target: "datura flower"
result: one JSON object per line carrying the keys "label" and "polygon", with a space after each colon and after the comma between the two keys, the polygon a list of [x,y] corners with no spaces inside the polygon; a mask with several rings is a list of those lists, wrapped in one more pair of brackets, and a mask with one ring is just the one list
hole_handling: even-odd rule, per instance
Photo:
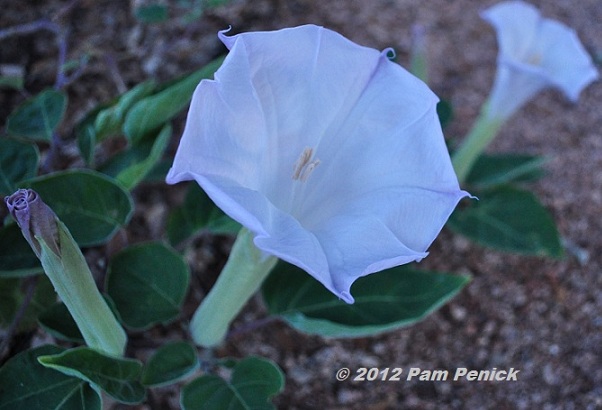
{"label": "datura flower", "polygon": [[483,19],[490,23],[496,30],[499,48],[497,72],[488,108],[491,116],[505,120],[541,90],[550,87],[560,88],[571,101],[577,101],[579,94],[584,88],[598,77],[598,73],[594,66],[590,57],[580,42],[574,30],[557,21],[543,18],[535,7],[522,1],[509,1],[497,4],[482,13]]}
{"label": "datura flower", "polygon": [[230,52],[213,80],[203,80],[194,93],[182,139],[167,179],[168,184],[194,179],[222,210],[254,234],[253,242],[264,254],[280,258],[305,270],[343,300],[351,304],[350,287],[357,278],[391,267],[422,259],[460,199],[469,194],[460,189],[446,147],[436,112],[437,97],[420,81],[387,57],[390,50],[380,51],[358,45],[330,30],[312,24],[270,32],[255,32],[229,36],[220,31],[219,36]]}
{"label": "datura flower", "polygon": [[453,164],[460,182],[465,181],[476,160],[494,138],[501,127],[514,113],[540,91],[551,87],[560,89],[571,101],[576,102],[581,91],[598,77],[598,73],[584,48],[573,30],[556,21],[543,18],[535,7],[521,1],[509,1],[500,3],[482,12],[481,16],[494,27],[497,33],[499,50],[496,75],[491,92],[471,130],[453,156]]}

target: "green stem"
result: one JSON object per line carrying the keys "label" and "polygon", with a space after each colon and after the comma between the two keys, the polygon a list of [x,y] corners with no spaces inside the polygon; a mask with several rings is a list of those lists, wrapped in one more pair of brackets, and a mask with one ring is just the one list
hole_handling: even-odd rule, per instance
{"label": "green stem", "polygon": [[258,289],[278,260],[276,257],[264,255],[253,243],[253,234],[244,228],[239,233],[235,242],[228,260],[216,282],[193,316],[190,327],[193,340],[199,345],[205,347],[213,347],[220,344],[225,338],[229,325],[249,299]]}
{"label": "green stem", "polygon": [[428,84],[428,62],[427,55],[426,32],[425,27],[419,24],[415,24],[412,28],[412,41],[410,59],[410,72],[424,82]]}
{"label": "green stem", "polygon": [[464,183],[475,162],[485,149],[491,142],[497,134],[503,123],[503,119],[493,118],[488,114],[487,106],[486,104],[475,122],[471,130],[462,143],[458,150],[452,156],[452,162],[460,184]]}
{"label": "green stem", "polygon": [[87,345],[91,347],[114,356],[123,356],[127,339],[127,335],[115,317],[97,288],[83,255],[64,224],[57,220],[58,236],[58,242],[60,246],[60,255],[56,254],[48,245],[43,237],[36,236],[41,248],[40,259],[43,267],[61,300],[65,304],[77,325]]}

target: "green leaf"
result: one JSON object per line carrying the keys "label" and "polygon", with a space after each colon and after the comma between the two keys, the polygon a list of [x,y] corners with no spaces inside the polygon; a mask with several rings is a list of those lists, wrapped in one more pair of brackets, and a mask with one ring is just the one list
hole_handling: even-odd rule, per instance
{"label": "green leaf", "polygon": [[457,209],[452,215],[448,222],[448,227],[455,232],[463,235],[482,245],[498,250],[522,254],[561,257],[563,253],[559,236],[556,226],[552,217],[535,196],[530,192],[509,186],[502,186],[476,194],[480,201],[474,201],[467,207]]}
{"label": "green leaf", "polygon": [[181,305],[187,292],[189,280],[189,271],[188,266],[179,254],[162,244],[153,242],[131,246],[114,256],[110,263],[106,286],[107,292],[113,301],[123,321],[128,327],[136,329],[144,329],[158,323],[166,323],[177,317],[180,312]]}
{"label": "green leaf", "polygon": [[84,343],[83,337],[75,322],[64,303],[56,303],[44,311],[39,317],[39,322],[42,327],[45,330],[53,336],[58,339],[79,343]]}
{"label": "green leaf", "polygon": [[16,108],[14,112],[8,117],[7,124],[7,132],[13,135],[35,140],[50,141],[54,131],[61,121],[65,112],[67,101],[67,96],[63,93],[52,89],[48,89],[28,100]]}
{"label": "green leaf", "polygon": [[122,132],[123,122],[128,111],[136,102],[152,93],[156,86],[155,81],[147,81],[138,85],[120,96],[109,102],[96,107],[91,111],[76,125],[75,130],[76,135],[80,152],[87,165],[91,167],[94,161],[94,151],[96,144],[104,140],[109,137],[120,135]]}
{"label": "green leaf", "polygon": [[106,242],[121,228],[128,222],[133,211],[133,202],[129,193],[125,190],[112,179],[102,174],[88,170],[68,170],[50,174],[27,181],[24,185],[35,190],[67,226],[79,245],[83,247],[99,245]]}
{"label": "green leaf", "polygon": [[102,172],[115,177],[118,182],[128,190],[132,189],[148,175],[153,168],[157,165],[163,154],[168,144],[172,131],[171,125],[166,124],[156,137],[152,138],[146,137],[128,149],[116,155],[106,164],[101,168]]}
{"label": "green leaf", "polygon": [[20,280],[12,278],[6,279],[0,277],[0,328],[7,328],[12,322],[16,312],[22,299],[21,293],[19,290],[20,284]]}
{"label": "green leaf", "polygon": [[35,176],[38,168],[39,154],[37,147],[35,145],[19,141],[9,138],[0,138],[0,196],[4,196],[9,195],[16,191],[18,182]]}
{"label": "green leaf", "polygon": [[215,234],[234,234],[240,230],[240,224],[230,218],[219,208],[214,203],[200,187],[195,182],[189,185],[186,197],[182,206],[174,209],[169,216],[167,224],[167,232],[170,243],[176,245],[203,229]]}
{"label": "green leaf", "polygon": [[53,286],[49,279],[44,275],[35,278],[35,288],[33,296],[26,310],[24,315],[19,324],[18,331],[20,332],[33,330],[38,327],[38,319],[41,314],[57,301],[57,295]]}
{"label": "green leaf", "polygon": [[94,125],[95,117],[106,107],[102,106],[98,106],[77,123],[75,127],[75,133],[80,154],[88,167],[92,167],[94,163],[94,150],[97,144],[96,131]]}
{"label": "green leaf", "polygon": [[23,236],[20,229],[16,223],[10,223],[0,229],[0,242],[3,246],[0,246],[0,277],[24,277],[39,274],[43,272],[40,262]]}
{"label": "green leaf", "polygon": [[168,19],[169,15],[167,6],[163,4],[150,4],[137,7],[134,12],[135,18],[142,23],[149,24],[164,22]]}
{"label": "green leaf", "polygon": [[107,137],[120,134],[122,129],[126,114],[132,107],[136,103],[153,92],[156,87],[156,83],[151,80],[139,84],[119,97],[114,103],[98,112],[94,120],[94,129],[97,141],[102,141]]}
{"label": "green leaf", "polygon": [[70,377],[51,369],[46,368],[38,363],[37,358],[43,355],[58,354],[64,350],[56,346],[46,345],[25,351],[11,358],[0,370],[0,410],[13,410],[17,409],[38,410],[101,410],[102,406],[101,397],[85,382],[77,378]]}
{"label": "green leaf", "polygon": [[123,129],[126,136],[130,141],[135,143],[151,132],[156,131],[180,112],[188,105],[195,89],[201,80],[212,77],[214,73],[220,66],[224,58],[222,57],[211,62],[201,69],[170,85],[158,93],[143,99],[137,102],[126,115],[125,121]]}
{"label": "green leaf", "polygon": [[183,410],[213,410],[217,409],[240,410],[264,410],[275,409],[269,401],[270,398],[284,389],[284,376],[281,370],[271,361],[255,357],[248,357],[236,364],[233,371],[231,380],[227,382],[219,377],[211,375],[201,376],[182,388],[180,403]]}
{"label": "green leaf", "polygon": [[49,280],[44,276],[40,276],[33,282],[26,282],[24,287],[19,279],[4,279],[0,278],[0,326],[5,328],[13,321],[16,311],[23,304],[25,297],[25,293],[29,286],[35,286],[33,295],[23,315],[20,320],[17,328],[17,332],[25,332],[37,328],[37,321],[39,314],[56,301],[56,294]]}
{"label": "green leaf", "polygon": [[177,341],[165,345],[159,348],[144,367],[141,380],[143,385],[155,387],[174,383],[196,370],[199,366],[196,349],[189,342]]}
{"label": "green leaf", "polygon": [[146,393],[145,388],[138,382],[142,367],[142,363],[137,360],[106,356],[93,349],[85,347],[78,347],[58,354],[46,355],[38,357],[38,361],[44,366],[58,371],[66,375],[78,378],[89,382],[96,388],[104,391],[116,400],[122,403],[133,404],[139,403],[144,400]]}
{"label": "green leaf", "polygon": [[413,324],[421,320],[455,296],[471,279],[466,276],[417,270],[407,265],[390,269],[360,278],[353,284],[352,293],[355,299],[355,304],[347,304],[340,300],[307,273],[292,265],[280,261],[263,285],[262,292],[270,313],[281,316],[294,327],[306,333],[317,334],[327,337],[359,337],[377,334]]}
{"label": "green leaf", "polygon": [[520,182],[536,180],[542,176],[544,172],[542,166],[547,162],[546,158],[536,156],[511,154],[491,155],[484,154],[477,159],[467,178],[467,184],[483,189],[512,182]]}

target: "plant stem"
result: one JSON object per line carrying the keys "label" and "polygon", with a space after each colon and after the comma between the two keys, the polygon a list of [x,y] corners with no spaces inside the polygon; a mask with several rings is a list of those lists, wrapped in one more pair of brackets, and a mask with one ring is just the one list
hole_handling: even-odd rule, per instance
{"label": "plant stem", "polygon": [[428,84],[428,61],[426,35],[426,30],[424,26],[419,24],[414,24],[412,27],[412,43],[410,57],[410,72],[424,82]]}
{"label": "plant stem", "polygon": [[476,120],[469,134],[466,136],[458,150],[452,156],[452,162],[460,184],[464,183],[475,162],[485,149],[493,140],[503,123],[502,119],[491,117],[488,113],[487,104],[485,104],[479,116]]}
{"label": "plant stem", "polygon": [[251,321],[240,326],[235,328],[228,332],[227,337],[229,339],[238,337],[252,331],[273,323],[278,320],[278,316],[268,316],[263,318]]}
{"label": "plant stem", "polygon": [[276,257],[264,255],[260,250],[255,247],[252,240],[253,234],[244,227],[239,233],[232,249],[230,256],[217,281],[209,293],[205,298],[193,316],[190,327],[194,342],[203,347],[213,347],[221,343],[225,338],[229,325],[249,299],[259,288],[261,284],[278,261]]}
{"label": "plant stem", "polygon": [[7,28],[0,30],[0,41],[12,36],[19,35],[24,35],[32,33],[41,30],[47,30],[56,34],[60,31],[58,25],[47,20],[39,20],[33,22],[15,26]]}
{"label": "plant stem", "polygon": [[65,75],[64,68],[67,57],[67,31],[59,29],[56,33],[57,41],[58,52],[57,71],[55,83],[54,88],[58,90],[62,88],[66,84],[67,80]]}

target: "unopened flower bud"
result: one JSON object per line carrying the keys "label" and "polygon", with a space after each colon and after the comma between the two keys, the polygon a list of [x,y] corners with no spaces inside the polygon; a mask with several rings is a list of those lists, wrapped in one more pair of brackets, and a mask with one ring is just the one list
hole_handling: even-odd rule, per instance
{"label": "unopened flower bud", "polygon": [[4,199],[6,203],[10,213],[21,229],[24,236],[38,257],[40,257],[41,247],[36,237],[43,238],[53,252],[59,255],[60,253],[58,241],[58,235],[56,219],[56,214],[44,203],[36,192],[30,189],[20,189]]}

